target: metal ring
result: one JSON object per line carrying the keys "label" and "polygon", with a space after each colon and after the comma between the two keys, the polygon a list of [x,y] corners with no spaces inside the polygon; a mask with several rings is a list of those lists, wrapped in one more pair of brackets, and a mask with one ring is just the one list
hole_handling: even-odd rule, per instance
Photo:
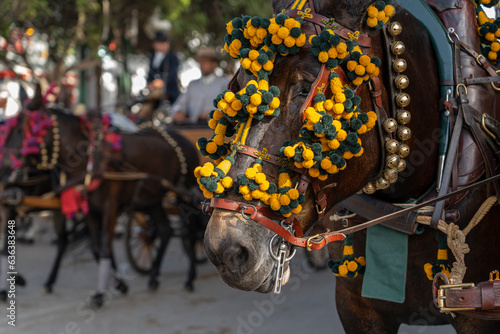
{"label": "metal ring", "polygon": [[[495,86],[494,82],[489,83],[491,84],[492,88],[496,91],[500,91],[500,87]],[[500,70],[497,70],[496,73],[500,73]]]}
{"label": "metal ring", "polygon": [[460,39],[456,32],[455,33],[455,29],[453,27],[449,27],[447,32],[449,33],[447,34],[449,39],[451,43],[454,43],[451,37],[451,34],[455,35],[455,36],[459,42],[460,40]]}
{"label": "metal ring", "polygon": [[250,216],[250,215],[247,216],[244,211],[248,208],[250,207],[254,209],[254,211],[258,211],[256,207],[253,205],[250,204],[246,205],[242,205],[241,208],[241,213],[242,217],[246,220],[253,220]]}
{"label": "metal ring", "polygon": [[457,96],[460,96],[458,89],[460,86],[463,86],[465,90],[465,94],[467,95],[467,88],[462,82],[460,85],[459,83],[456,87],[456,92]]}
{"label": "metal ring", "polygon": [[276,233],[271,239],[269,245],[269,250],[272,258],[276,261],[280,260],[279,259],[273,252],[273,247],[272,247],[274,239],[279,236]]}

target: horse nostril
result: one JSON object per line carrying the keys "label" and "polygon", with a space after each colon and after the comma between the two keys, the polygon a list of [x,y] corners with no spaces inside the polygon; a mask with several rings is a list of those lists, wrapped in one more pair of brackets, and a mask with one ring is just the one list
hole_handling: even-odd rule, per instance
{"label": "horse nostril", "polygon": [[233,268],[243,267],[245,263],[247,263],[250,256],[249,252],[247,248],[242,246],[238,249],[232,258],[232,262]]}

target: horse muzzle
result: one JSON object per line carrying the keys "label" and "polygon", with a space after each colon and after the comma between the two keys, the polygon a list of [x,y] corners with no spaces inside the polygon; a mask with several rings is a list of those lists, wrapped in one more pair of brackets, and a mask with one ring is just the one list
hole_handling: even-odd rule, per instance
{"label": "horse muzzle", "polygon": [[208,259],[214,264],[219,274],[225,283],[234,288],[246,291],[255,291],[265,293],[270,292],[275,284],[273,278],[275,261],[271,256],[268,247],[269,242],[262,242],[262,240],[271,240],[273,233],[262,226],[244,220],[236,213],[215,210],[205,232],[205,238],[204,245]]}

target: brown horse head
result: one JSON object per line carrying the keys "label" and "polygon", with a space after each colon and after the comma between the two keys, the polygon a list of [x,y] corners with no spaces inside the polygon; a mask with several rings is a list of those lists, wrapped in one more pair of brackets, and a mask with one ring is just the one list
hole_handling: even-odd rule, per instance
{"label": "brown horse head", "polygon": [[[239,212],[216,209],[207,228],[205,238],[205,247],[209,258],[214,264],[223,280],[232,287],[244,290],[267,292],[272,291],[275,272],[275,261],[270,252],[276,253],[279,237],[270,242],[275,234],[256,222],[245,220]],[[311,45],[307,42],[296,55],[277,56],[269,83],[280,88],[281,113],[278,117],[270,119],[266,118],[252,123],[246,144],[261,151],[265,149],[273,155],[277,155],[284,142],[297,139],[302,123],[300,112],[320,71],[321,65],[310,51]],[[375,129],[360,135],[363,145],[364,152],[362,156],[348,160],[346,169],[330,176],[326,180],[319,183],[319,188],[324,188],[327,202],[326,212],[337,203],[361,190],[372,179],[379,174],[382,148],[380,133]],[[314,12],[329,18],[334,18],[336,22],[354,31],[361,30],[363,20],[366,10],[374,1],[308,1],[304,9],[314,2]],[[419,163],[419,168],[414,168],[411,174],[392,185],[386,192],[386,196],[408,197],[431,185],[430,179],[416,185],[408,186],[410,177],[435,176],[433,167],[424,167],[435,161],[435,146],[424,157],[425,163]],[[435,112],[425,120],[421,119],[415,122],[416,128],[412,127],[413,137],[430,138],[428,125],[438,128],[437,95],[437,80],[434,76],[428,79],[430,92],[427,99],[419,100],[419,109]],[[417,55],[406,61],[415,68],[408,70],[408,74],[423,79],[418,70],[422,66],[435,67],[427,35],[417,38],[417,32],[407,34],[405,44],[414,44]],[[310,185],[305,192],[306,200],[300,213],[295,216],[305,232],[319,219],[313,193]],[[254,159],[239,153],[229,174],[234,179],[252,164]],[[366,112],[374,110],[371,97],[367,85],[363,85],[357,92],[362,101],[360,105],[361,110]],[[372,42],[370,54],[383,58],[379,32],[369,32]],[[263,170],[269,181],[277,182],[278,167],[264,162]],[[284,9],[288,9],[294,1],[273,1],[274,12],[279,13]],[[317,34],[316,27],[311,22],[303,22],[302,31],[308,37],[313,34]],[[244,87],[249,78],[242,72],[237,75],[238,86]],[[380,78],[384,85],[390,84],[384,74],[389,71],[383,61]],[[293,186],[300,181],[300,174],[290,173]],[[242,201],[241,197],[232,194],[227,197],[231,200]],[[387,95],[383,89],[384,107],[388,108]],[[290,274],[288,265],[284,277],[285,282]],[[255,200],[248,204],[263,205]],[[410,147],[415,146],[411,138],[408,143]],[[397,20],[409,20],[403,17]]]}

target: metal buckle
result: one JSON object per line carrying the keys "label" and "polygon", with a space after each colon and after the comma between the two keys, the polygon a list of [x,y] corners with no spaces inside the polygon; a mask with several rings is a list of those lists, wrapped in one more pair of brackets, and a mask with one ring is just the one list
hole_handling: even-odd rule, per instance
{"label": "metal buckle", "polygon": [[[499,270],[495,270],[491,272],[490,271],[489,281],[493,281],[500,280],[500,274]],[[495,274],[495,279],[494,277]]]}
{"label": "metal buckle", "polygon": [[485,66],[484,65],[483,61],[482,63],[480,59],[482,58],[486,61],[487,61],[485,57],[481,54],[480,54],[475,58],[477,59],[475,59],[477,63],[481,66]]}
{"label": "metal buckle", "polygon": [[200,202],[202,206],[202,213],[207,215],[211,215],[212,209],[210,205],[211,201],[212,200],[207,199],[201,202]]}
{"label": "metal buckle", "polygon": [[326,208],[325,206],[322,210],[320,210],[321,206],[318,204],[316,204],[316,210],[318,214],[319,215],[323,214],[325,212]]}
{"label": "metal buckle", "polygon": [[[494,82],[489,83],[491,84],[492,88],[496,91],[500,91],[500,87],[495,86]],[[497,70],[496,72],[497,74],[500,73],[500,70]]]}
{"label": "metal buckle", "polygon": [[253,205],[249,204],[247,205],[242,205],[241,208],[241,213],[242,217],[246,220],[254,220],[249,216],[252,214],[245,214],[245,210],[248,208],[253,208],[255,212],[258,211],[256,207]]}
{"label": "metal buckle", "polygon": [[476,309],[474,308],[456,308],[446,307],[445,303],[446,301],[445,290],[450,289],[457,289],[470,288],[475,286],[474,283],[463,283],[459,284],[452,284],[444,285],[440,286],[437,292],[437,299],[438,307],[441,312],[467,311],[474,310]]}
{"label": "metal buckle", "polygon": [[[306,242],[306,248],[308,251],[312,251],[311,244],[313,239],[319,238],[320,241],[324,239],[324,236],[320,234],[317,234],[313,236],[308,238]],[[327,233],[331,230],[328,229],[326,233]]]}
{"label": "metal buckle", "polygon": [[456,87],[456,95],[459,96],[460,96],[459,89],[460,85],[461,86],[463,87],[465,91],[465,95],[467,95],[467,88],[464,84],[460,83],[462,84],[458,84]]}
{"label": "metal buckle", "polygon": [[284,268],[285,263],[289,261],[293,258],[296,253],[296,248],[293,248],[293,252],[288,256],[291,247],[288,242],[287,242],[282,238],[280,243],[278,247],[277,255],[273,253],[273,243],[274,239],[279,236],[276,233],[271,239],[269,245],[269,249],[271,257],[275,260],[276,270],[276,275],[274,284],[274,288],[273,292],[278,295],[281,291],[284,273],[285,273]]}

